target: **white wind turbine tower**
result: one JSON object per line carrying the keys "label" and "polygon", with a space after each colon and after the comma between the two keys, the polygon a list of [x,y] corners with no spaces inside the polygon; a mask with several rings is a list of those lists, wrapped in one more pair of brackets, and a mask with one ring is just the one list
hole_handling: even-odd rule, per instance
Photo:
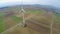
{"label": "white wind turbine tower", "polygon": [[26,26],[25,19],[25,10],[23,8],[21,9],[23,21],[22,24],[22,26],[25,27]]}
{"label": "white wind turbine tower", "polygon": [[25,27],[26,26],[25,19],[25,13],[26,13],[24,9],[23,8],[23,0],[21,2],[22,7],[21,5],[21,9],[22,15],[23,20],[21,24],[22,27]]}

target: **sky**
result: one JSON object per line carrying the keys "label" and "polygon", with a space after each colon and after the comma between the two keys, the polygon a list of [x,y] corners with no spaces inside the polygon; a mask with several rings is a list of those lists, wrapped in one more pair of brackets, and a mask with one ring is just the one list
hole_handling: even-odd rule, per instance
{"label": "sky", "polygon": [[60,7],[60,0],[0,0],[0,7],[5,6],[15,5],[20,4],[36,4],[47,5],[52,5],[53,6]]}

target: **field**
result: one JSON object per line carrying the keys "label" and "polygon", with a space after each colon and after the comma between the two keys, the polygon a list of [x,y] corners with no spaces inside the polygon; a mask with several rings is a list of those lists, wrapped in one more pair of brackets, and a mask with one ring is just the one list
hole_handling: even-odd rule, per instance
{"label": "field", "polygon": [[[12,15],[6,18],[5,16],[6,14],[4,14],[4,12],[0,13],[0,23],[1,25],[0,25],[0,32],[5,31],[7,29],[13,26],[12,24],[14,24],[14,23],[10,23],[11,22],[13,21],[16,22],[16,24],[20,23],[22,21],[22,18],[18,17],[16,15]],[[42,13],[40,11],[33,11],[31,10],[31,11],[26,12],[26,14],[38,14],[38,13]],[[10,26],[11,24],[12,26]],[[10,24],[9,24],[10,23]],[[7,24],[8,24],[8,25]]]}
{"label": "field", "polygon": [[0,31],[1,33],[4,29],[3,28],[3,23],[4,17],[4,13],[0,13]]}
{"label": "field", "polygon": [[[15,15],[12,15],[6,18],[5,16],[5,13],[2,12],[2,13],[0,13],[0,32],[3,32],[6,28],[9,28],[13,26],[14,23],[12,23],[13,21],[16,22],[16,24],[17,24],[22,21],[22,18],[19,17],[16,17]],[[10,22],[11,22],[11,24],[9,25]],[[7,27],[7,26],[10,26],[10,27]],[[12,26],[10,26],[10,25],[12,25]],[[5,28],[4,26],[6,26]],[[11,19],[9,20],[9,19]],[[8,23],[6,24],[6,23]],[[5,21],[5,22],[4,22]],[[8,24],[8,25],[7,25]]]}
{"label": "field", "polygon": [[[60,34],[59,30],[60,31],[60,27],[59,26],[60,26],[60,15],[58,13],[54,13],[52,10],[51,11],[46,11],[46,10],[40,8],[38,10],[37,8],[28,7],[28,8],[26,8],[24,7],[23,9],[27,12],[25,12],[25,19],[27,19],[25,20],[27,25],[26,27],[23,27],[21,26],[22,20],[23,20],[22,15],[21,13],[19,13],[19,11],[21,11],[21,10],[18,10],[21,9],[21,8],[18,7],[18,9],[16,9],[17,7],[14,7],[14,8],[10,8],[10,10],[7,11],[13,11],[13,13],[10,12],[8,12],[8,14],[3,12],[2,13],[0,13],[0,33],[3,32],[2,34],[49,34],[52,33],[52,34]],[[17,17],[16,15],[20,16],[20,17]],[[51,32],[51,27],[52,27],[52,32]],[[51,26],[51,24],[54,24]],[[12,10],[12,9],[14,9]],[[14,11],[16,11],[14,12]],[[8,16],[6,17],[6,16]],[[10,29],[10,28],[12,28]],[[16,10],[15,10],[16,9]],[[18,12],[17,11],[18,11]]]}

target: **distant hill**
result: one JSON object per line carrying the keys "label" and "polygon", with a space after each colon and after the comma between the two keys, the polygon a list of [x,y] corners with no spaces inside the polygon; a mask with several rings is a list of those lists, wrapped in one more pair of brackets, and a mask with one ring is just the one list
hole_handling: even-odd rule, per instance
{"label": "distant hill", "polygon": [[58,13],[60,13],[60,8],[54,7],[55,6],[45,5],[34,4],[32,5],[23,5],[24,8],[29,8],[38,9],[42,9],[46,11],[50,11]]}
{"label": "distant hill", "polygon": [[31,9],[29,8],[36,9],[41,9],[47,11],[51,11],[56,13],[60,13],[60,8],[54,7],[55,6],[46,5],[34,4],[30,5],[20,5],[12,6],[4,7],[0,8],[0,12],[3,11],[3,12],[8,11],[19,11],[21,8],[22,6],[25,10],[26,8]]}

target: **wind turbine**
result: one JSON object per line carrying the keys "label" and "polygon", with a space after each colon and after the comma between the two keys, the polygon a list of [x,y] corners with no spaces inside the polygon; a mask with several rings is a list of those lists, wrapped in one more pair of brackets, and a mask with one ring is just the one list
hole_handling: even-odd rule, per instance
{"label": "wind turbine", "polygon": [[23,21],[22,24],[23,27],[26,27],[25,18],[25,10],[23,8],[21,9]]}
{"label": "wind turbine", "polygon": [[23,8],[23,0],[21,2],[22,7],[21,5],[21,9],[22,15],[23,20],[21,26],[26,27],[25,18],[25,14],[26,12]]}

